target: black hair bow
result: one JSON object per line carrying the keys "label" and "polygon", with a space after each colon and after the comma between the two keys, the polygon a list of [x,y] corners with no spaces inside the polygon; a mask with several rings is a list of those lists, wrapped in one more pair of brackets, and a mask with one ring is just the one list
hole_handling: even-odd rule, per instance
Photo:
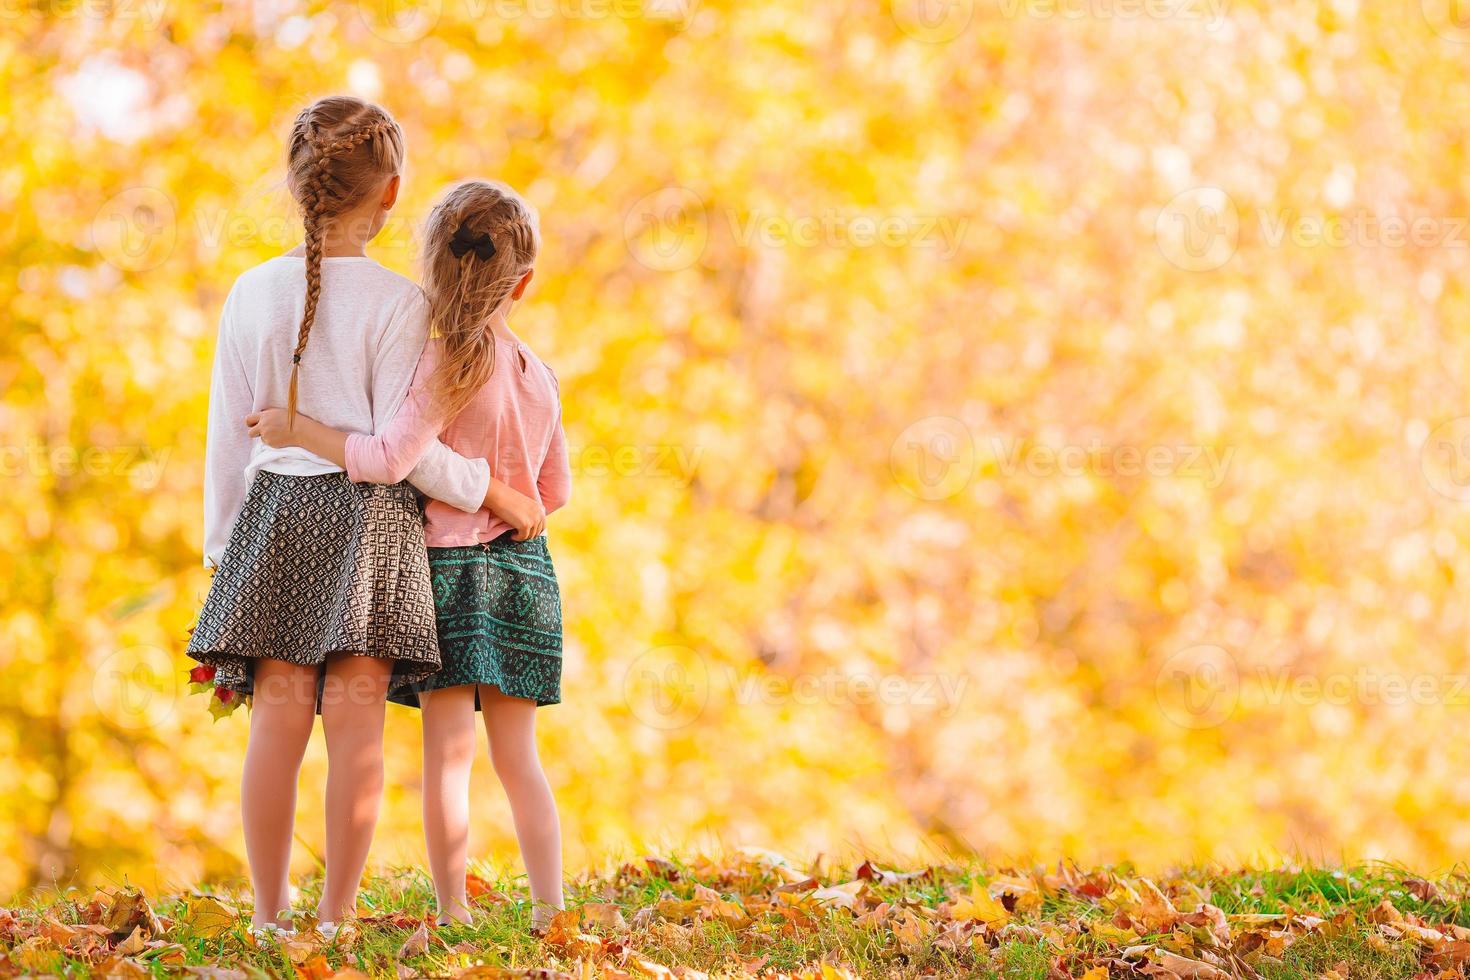
{"label": "black hair bow", "polygon": [[472,234],[467,222],[462,222],[449,243],[450,252],[457,258],[461,258],[468,252],[473,251],[478,260],[486,261],[496,254],[496,247],[489,233]]}

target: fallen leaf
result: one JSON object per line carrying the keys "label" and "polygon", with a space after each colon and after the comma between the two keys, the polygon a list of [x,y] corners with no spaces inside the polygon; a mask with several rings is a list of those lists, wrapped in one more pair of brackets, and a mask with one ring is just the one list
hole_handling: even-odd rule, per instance
{"label": "fallen leaf", "polygon": [[582,924],[588,924],[614,932],[625,932],[629,930],[627,923],[616,905],[604,903],[589,903],[581,906]]}
{"label": "fallen leaf", "polygon": [[240,918],[237,909],[210,896],[190,897],[186,902],[182,923],[195,935],[205,939],[214,939],[233,929]]}
{"label": "fallen leaf", "polygon": [[115,937],[129,936],[135,929],[140,929],[149,934],[158,934],[163,930],[142,892],[134,888],[125,888],[114,894],[99,924],[106,926]]}
{"label": "fallen leaf", "polygon": [[678,867],[672,862],[658,856],[645,856],[644,860],[650,873],[671,882],[679,880],[680,874]]}
{"label": "fallen leaf", "polygon": [[137,955],[146,949],[146,937],[142,927],[138,926],[122,941],[118,943],[114,950],[117,955],[125,957]]}
{"label": "fallen leaf", "polygon": [[566,909],[555,914],[548,922],[544,931],[544,942],[556,946],[565,946],[576,933],[580,924],[580,915],[577,909]]}
{"label": "fallen leaf", "polygon": [[823,905],[841,907],[851,909],[855,908],[857,898],[864,888],[866,883],[861,880],[854,880],[842,884],[825,887],[814,890],[810,893],[810,897]]}
{"label": "fallen leaf", "polygon": [[326,957],[320,954],[316,954],[304,962],[294,966],[296,980],[324,980],[332,975],[333,971]]}
{"label": "fallen leaf", "polygon": [[1003,906],[990,897],[988,890],[977,881],[971,883],[971,892],[957,901],[950,911],[951,918],[960,921],[979,921],[988,926],[1005,923],[1009,918],[1010,914]]}
{"label": "fallen leaf", "polygon": [[891,930],[901,949],[912,952],[921,947],[934,931],[933,925],[909,909],[902,909],[891,924]]}
{"label": "fallen leaf", "polygon": [[417,927],[399,949],[397,955],[401,959],[425,955],[429,947],[430,936],[426,923],[420,922]]}
{"label": "fallen leaf", "polygon": [[55,944],[44,937],[32,937],[10,951],[9,959],[28,973],[46,973],[58,950]]}
{"label": "fallen leaf", "polygon": [[151,971],[145,966],[127,957],[115,955],[101,963],[93,970],[94,975],[102,977],[108,980],[149,980],[152,976]]}
{"label": "fallen leaf", "polygon": [[696,884],[694,898],[702,914],[709,918],[717,919],[724,922],[734,928],[740,928],[750,923],[749,915],[738,903],[728,900],[712,889]]}
{"label": "fallen leaf", "polygon": [[1443,901],[1439,888],[1432,882],[1419,878],[1408,878],[1403,883],[1405,889],[1418,900],[1427,903],[1439,903]]}

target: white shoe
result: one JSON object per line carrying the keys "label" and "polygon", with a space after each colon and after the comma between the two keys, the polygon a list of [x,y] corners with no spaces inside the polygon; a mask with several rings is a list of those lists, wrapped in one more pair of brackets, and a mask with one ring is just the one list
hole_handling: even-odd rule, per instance
{"label": "white shoe", "polygon": [[323,921],[318,923],[317,928],[318,932],[329,942],[336,938],[341,926],[339,922],[329,922]]}
{"label": "white shoe", "polygon": [[282,927],[274,923],[268,923],[261,926],[250,925],[249,932],[256,939],[271,938],[290,938],[296,935],[296,929]]}

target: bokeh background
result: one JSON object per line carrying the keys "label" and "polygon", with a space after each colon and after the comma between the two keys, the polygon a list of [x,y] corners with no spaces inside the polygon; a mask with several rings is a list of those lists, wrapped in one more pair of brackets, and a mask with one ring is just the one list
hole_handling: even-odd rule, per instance
{"label": "bokeh background", "polygon": [[[799,858],[854,853],[1162,863],[1382,857],[1434,871],[1470,852],[1470,666],[1466,649],[1470,524],[1470,179],[1470,24],[1448,0],[742,0],[460,0],[353,3],[11,0],[0,7],[0,310],[0,548],[0,891],[124,878],[153,888],[241,874],[236,784],[248,726],[244,711],[217,723],[185,688],[185,633],[208,585],[199,562],[205,417],[217,314],[235,275],[297,241],[281,160],[289,119],[311,97],[345,91],[386,103],[409,135],[405,194],[372,255],[411,275],[418,220],[448,181],[481,174],[510,181],[542,210],[546,246],[533,291],[512,322],[560,375],[576,480],[572,504],[550,522],[569,618],[565,703],[540,715],[545,758],[560,801],[572,869],[659,849],[765,846]],[[412,712],[390,707],[388,798],[374,861],[418,861],[418,727]],[[483,758],[476,775],[474,853],[513,865],[515,845],[501,794]],[[321,850],[319,741],[302,777],[299,869]]]}

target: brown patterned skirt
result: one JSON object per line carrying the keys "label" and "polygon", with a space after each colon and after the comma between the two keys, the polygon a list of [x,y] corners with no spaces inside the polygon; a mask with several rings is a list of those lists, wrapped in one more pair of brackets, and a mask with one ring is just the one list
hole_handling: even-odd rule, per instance
{"label": "brown patterned skirt", "polygon": [[303,665],[322,665],[330,653],[346,652],[395,660],[394,683],[408,683],[429,675],[440,667],[430,575],[421,519],[414,490],[406,483],[389,486],[354,483],[343,473],[299,477],[262,471],[254,478],[187,648],[192,659],[217,667],[214,683],[246,695],[253,693],[253,659],[262,657]]}

